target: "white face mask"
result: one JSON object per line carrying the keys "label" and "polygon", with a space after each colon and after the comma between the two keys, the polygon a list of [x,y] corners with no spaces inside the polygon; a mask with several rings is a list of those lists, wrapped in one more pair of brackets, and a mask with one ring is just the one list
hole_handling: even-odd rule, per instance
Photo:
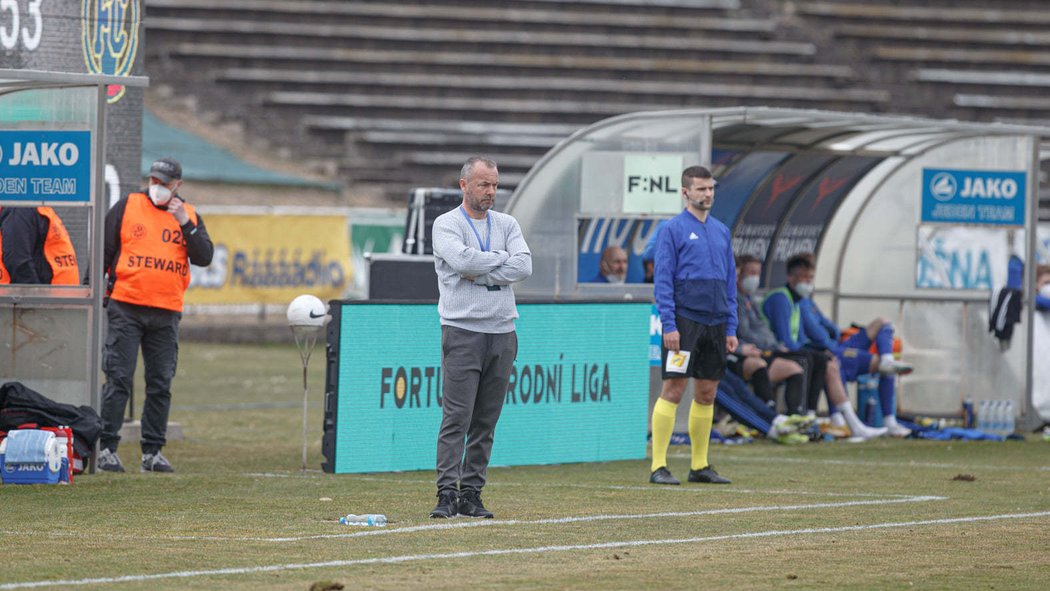
{"label": "white face mask", "polygon": [[1050,284],[1046,284],[1039,289],[1039,294],[1045,298],[1050,298]]}
{"label": "white face mask", "polygon": [[172,196],[172,191],[165,186],[160,184],[154,184],[149,187],[149,197],[156,206],[164,206],[169,202]]}
{"label": "white face mask", "polygon": [[811,283],[799,283],[794,285],[794,289],[801,297],[806,298],[812,295],[815,286]]}
{"label": "white face mask", "polygon": [[758,288],[760,283],[760,277],[757,275],[749,275],[741,279],[741,290],[747,294],[754,294]]}

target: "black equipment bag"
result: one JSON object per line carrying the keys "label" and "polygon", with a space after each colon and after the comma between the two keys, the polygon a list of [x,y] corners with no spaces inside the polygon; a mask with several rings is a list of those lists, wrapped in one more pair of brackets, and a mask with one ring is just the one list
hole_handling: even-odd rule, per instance
{"label": "black equipment bag", "polygon": [[74,449],[79,456],[86,459],[93,455],[94,447],[102,432],[102,420],[96,411],[90,406],[78,406],[56,402],[18,382],[9,382],[0,386],[0,431],[8,431],[26,424],[35,424],[42,427],[53,427],[68,426],[72,429]]}

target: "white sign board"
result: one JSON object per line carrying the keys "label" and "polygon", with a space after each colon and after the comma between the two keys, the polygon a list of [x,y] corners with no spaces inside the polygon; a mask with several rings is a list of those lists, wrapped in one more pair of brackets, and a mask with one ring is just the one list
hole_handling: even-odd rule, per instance
{"label": "white sign board", "polygon": [[642,214],[675,214],[681,211],[683,206],[680,188],[680,181],[683,168],[683,157],[675,155],[625,154],[623,164],[623,212]]}

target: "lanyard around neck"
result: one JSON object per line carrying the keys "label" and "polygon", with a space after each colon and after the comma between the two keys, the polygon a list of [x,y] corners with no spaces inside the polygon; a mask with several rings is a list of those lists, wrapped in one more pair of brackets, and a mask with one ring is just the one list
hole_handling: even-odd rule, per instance
{"label": "lanyard around neck", "polygon": [[473,231],[478,240],[480,246],[484,251],[488,251],[491,243],[491,216],[486,213],[487,232],[486,237],[486,241],[483,242],[479,233],[472,220],[463,207],[461,205],[459,209]]}

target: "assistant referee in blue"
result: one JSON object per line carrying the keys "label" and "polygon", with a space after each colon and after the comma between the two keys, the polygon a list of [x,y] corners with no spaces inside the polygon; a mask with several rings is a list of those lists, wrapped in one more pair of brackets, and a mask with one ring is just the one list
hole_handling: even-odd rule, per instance
{"label": "assistant referee in blue", "polygon": [[[667,451],[674,426],[677,406],[691,377],[696,379],[694,398],[689,414],[688,429],[691,442],[691,468],[687,477],[690,482],[725,484],[731,482],[717,473],[707,460],[717,386],[726,369],[726,352],[737,349],[736,271],[729,228],[709,214],[714,202],[715,181],[710,170],[701,166],[691,166],[682,172],[681,189],[686,205],[685,210],[665,224],[657,237],[654,274],[654,295],[662,326],[662,390],[652,412],[652,458],[650,482],[665,485],[681,484],[667,468]],[[688,362],[667,364],[668,356],[673,354],[680,360],[689,353]]]}
{"label": "assistant referee in blue", "polygon": [[517,351],[517,340],[514,321],[518,316],[512,284],[528,278],[532,272],[531,254],[517,222],[512,216],[491,210],[499,180],[496,162],[480,157],[471,157],[462,167],[459,182],[464,197],[460,206],[437,217],[433,225],[433,250],[438,281],[442,355],[442,419],[437,442],[437,504],[430,515],[435,518],[449,518],[458,515],[492,518],[494,514],[483,506],[481,496],[492,447],[495,427],[500,415]]}

